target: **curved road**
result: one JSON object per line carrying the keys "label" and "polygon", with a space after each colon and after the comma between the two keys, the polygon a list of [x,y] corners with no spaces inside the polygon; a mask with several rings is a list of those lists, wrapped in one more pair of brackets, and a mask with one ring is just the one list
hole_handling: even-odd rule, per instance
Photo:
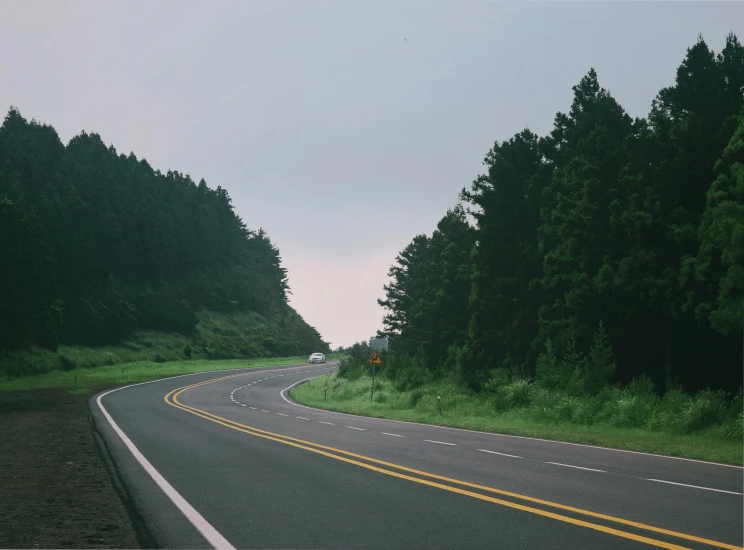
{"label": "curved road", "polygon": [[139,516],[144,518],[153,545],[171,548],[575,548],[739,548],[743,545],[743,468],[585,446],[352,416],[302,407],[288,399],[286,389],[306,378],[328,374],[335,364],[259,368],[188,375],[122,388],[90,399],[95,430],[105,444]]}

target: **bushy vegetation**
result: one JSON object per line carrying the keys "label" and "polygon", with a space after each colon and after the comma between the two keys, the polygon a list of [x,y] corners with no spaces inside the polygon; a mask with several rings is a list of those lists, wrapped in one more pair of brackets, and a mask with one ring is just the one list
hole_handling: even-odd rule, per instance
{"label": "bushy vegetation", "polygon": [[193,333],[189,336],[173,333],[165,333],[150,331],[138,332],[117,345],[92,348],[85,346],[59,346],[56,352],[35,346],[12,352],[5,358],[0,358],[0,377],[11,378],[57,371],[66,371],[139,362],[163,363],[174,361],[191,361],[270,358],[308,355],[316,350],[308,345],[314,342],[314,331],[293,311],[286,317],[261,315],[255,312],[237,313],[202,312],[197,313],[197,324]]}
{"label": "bushy vegetation", "polygon": [[[17,359],[33,346],[52,351],[64,347],[57,360],[62,369],[81,360],[75,346],[122,348],[148,344],[154,332],[181,335],[168,338],[174,349],[161,349],[161,359],[207,356],[211,358],[267,356],[329,350],[315,329],[307,325],[287,303],[288,281],[278,250],[263,230],[250,230],[234,212],[228,192],[219,186],[215,189],[173,170],[163,174],[135,156],[119,154],[96,134],[82,133],[63,146],[53,127],[24,119],[16,109],[10,109],[0,129],[0,354],[14,374],[44,370],[48,367]],[[247,330],[239,326],[247,321],[252,328],[259,317],[290,332],[285,337],[276,330]],[[232,315],[230,326],[221,326]]]}
{"label": "bushy vegetation", "polygon": [[[733,398],[721,391],[705,390],[692,395],[675,388],[661,397],[654,392],[652,383],[646,376],[633,381],[626,387],[610,386],[593,395],[576,391],[581,385],[570,379],[560,384],[565,389],[557,389],[550,379],[530,380],[516,376],[502,369],[495,369],[481,391],[475,392],[453,379],[437,379],[411,384],[409,379],[390,379],[386,367],[376,376],[374,398],[370,403],[371,372],[362,365],[352,365],[347,359],[344,372],[315,379],[294,389],[291,395],[301,403],[340,412],[436,424],[456,427],[590,444],[737,464],[742,464],[742,432],[744,425],[741,392]],[[570,370],[562,358],[556,366]],[[441,401],[442,415],[438,411],[438,397]]]}
{"label": "bushy vegetation", "polygon": [[[521,373],[500,368],[493,369],[477,392],[462,384],[456,373],[446,378],[434,378],[421,364],[386,353],[386,364],[378,370],[375,385],[374,403],[384,403],[397,410],[414,409],[435,411],[437,395],[441,397],[448,416],[452,418],[481,416],[495,418],[516,415],[533,423],[547,425],[559,423],[610,428],[632,428],[673,435],[703,434],[713,439],[741,442],[744,428],[744,404],[741,391],[735,397],[720,390],[704,390],[690,395],[679,388],[670,389],[662,396],[656,393],[653,382],[644,374],[624,386],[609,383],[612,372],[611,350],[605,334],[600,328],[595,336],[594,344],[587,354],[582,354],[574,348],[560,357],[551,349],[539,355],[535,378],[525,378]],[[359,352],[343,358],[338,374],[333,377],[329,388],[333,401],[346,402],[361,398],[369,399],[371,382],[367,351],[360,345]]]}

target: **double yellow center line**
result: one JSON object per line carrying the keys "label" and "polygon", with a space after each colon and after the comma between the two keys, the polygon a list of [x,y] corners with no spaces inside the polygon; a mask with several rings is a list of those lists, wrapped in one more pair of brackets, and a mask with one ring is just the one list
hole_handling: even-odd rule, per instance
{"label": "double yellow center line", "polygon": [[616,529],[603,525],[492,496],[494,494],[582,516],[688,541],[731,550],[744,550],[742,547],[657,527],[532,497],[434,474],[327,446],[263,430],[240,423],[179,402],[178,397],[187,390],[236,377],[299,369],[308,367],[292,367],[279,369],[247,372],[212,379],[178,388],[168,393],[164,398],[169,405],[231,429],[301,449],[383,474],[530,513],[658,547],[670,549],[682,549],[687,547]]}

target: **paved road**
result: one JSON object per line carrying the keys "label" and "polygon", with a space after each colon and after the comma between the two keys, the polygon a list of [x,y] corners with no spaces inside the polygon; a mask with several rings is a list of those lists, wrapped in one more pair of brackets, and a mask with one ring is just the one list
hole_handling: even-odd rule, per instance
{"label": "paved road", "polygon": [[637,548],[652,546],[671,548],[737,548],[742,546],[744,469],[734,467],[590,447],[345,415],[306,408],[291,402],[284,390],[305,378],[325,374],[336,366],[329,364],[250,369],[179,377],[125,388],[90,401],[95,424],[120,472],[139,516],[144,517],[155,545],[177,548]]}

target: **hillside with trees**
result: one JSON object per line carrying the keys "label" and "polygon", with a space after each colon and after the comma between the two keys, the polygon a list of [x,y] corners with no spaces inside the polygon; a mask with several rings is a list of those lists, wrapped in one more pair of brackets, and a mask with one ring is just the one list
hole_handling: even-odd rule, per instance
{"label": "hillside with trees", "polygon": [[81,133],[64,146],[53,127],[24,119],[16,109],[10,109],[0,129],[0,369],[25,370],[12,362],[15,353],[33,347],[54,351],[61,345],[98,347],[117,344],[143,333],[167,333],[180,336],[178,357],[230,358],[303,354],[328,348],[327,343],[287,304],[288,280],[278,249],[262,229],[252,230],[235,214],[229,195],[223,187],[212,188],[176,171],[161,172],[133,154],[120,154],[97,134]]}
{"label": "hillside with trees", "polygon": [[744,48],[732,33],[719,53],[712,52],[701,36],[677,69],[675,84],[659,92],[646,119],[632,119],[590,69],[575,87],[570,110],[556,114],[552,131],[541,137],[526,129],[493,147],[485,156],[485,172],[461,193],[461,203],[445,214],[431,236],[417,235],[398,256],[380,304],[387,310],[382,334],[391,338],[387,375],[403,387],[448,377],[477,392],[493,386],[493,381],[523,380],[577,395],[598,395],[604,388],[641,381],[657,391],[721,389],[735,394],[742,387],[742,336],[744,310]]}

